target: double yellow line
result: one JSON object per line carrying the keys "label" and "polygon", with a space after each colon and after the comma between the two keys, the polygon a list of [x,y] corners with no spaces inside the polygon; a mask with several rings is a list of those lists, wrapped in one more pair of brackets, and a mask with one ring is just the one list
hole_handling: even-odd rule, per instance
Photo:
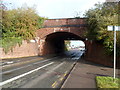
{"label": "double yellow line", "polygon": [[52,88],[55,88],[58,83],[57,82],[56,80],[52,85]]}
{"label": "double yellow line", "polygon": [[59,81],[55,81],[52,85],[52,88],[55,88],[58,84],[58,82],[61,82],[67,74],[67,70],[62,76],[62,77],[59,78]]}

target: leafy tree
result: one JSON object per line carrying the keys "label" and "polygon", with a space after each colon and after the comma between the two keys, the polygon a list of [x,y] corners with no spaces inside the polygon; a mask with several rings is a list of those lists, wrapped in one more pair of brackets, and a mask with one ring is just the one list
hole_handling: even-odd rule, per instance
{"label": "leafy tree", "polygon": [[[117,25],[117,26],[119,25],[118,21],[118,17],[120,13],[119,12],[118,3],[111,3],[106,2],[101,4],[100,3],[96,4],[95,3],[95,8],[89,9],[85,14],[85,15],[87,18],[88,26],[88,30],[87,35],[90,40],[93,40],[101,42],[106,48],[106,52],[110,55],[114,54],[113,53],[113,32],[107,31],[107,26],[112,25]],[[117,54],[120,55],[120,32],[117,32]]]}
{"label": "leafy tree", "polygon": [[44,20],[44,18],[39,16],[38,15],[35,10],[34,8],[26,7],[21,7],[21,8],[9,10],[5,9],[2,9],[2,25],[1,23],[2,27],[2,47],[4,48],[5,52],[9,51],[11,49],[18,43],[19,43],[19,46],[22,42],[22,40],[26,40],[29,41],[31,39],[35,39],[33,38],[37,35],[35,33],[37,29],[41,28],[42,26],[42,24]]}
{"label": "leafy tree", "polygon": [[70,48],[71,41],[69,40],[65,40],[65,50],[68,51],[69,46]]}
{"label": "leafy tree", "polygon": [[70,46],[71,42],[70,40],[65,40],[65,44],[68,46]]}

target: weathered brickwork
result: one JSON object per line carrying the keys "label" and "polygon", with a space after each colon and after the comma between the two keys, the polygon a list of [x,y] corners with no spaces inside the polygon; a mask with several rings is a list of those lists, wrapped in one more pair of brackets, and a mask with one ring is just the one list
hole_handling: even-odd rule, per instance
{"label": "weathered brickwork", "polygon": [[[47,37],[52,34],[55,33],[63,32],[63,35],[62,35],[64,38],[64,33],[67,32],[69,36],[70,34],[71,33],[79,37],[80,37],[85,40],[86,36],[85,38],[86,29],[87,31],[86,23],[86,19],[84,18],[77,19],[73,18],[68,19],[70,18],[66,19],[49,19],[44,21],[43,28],[42,28],[38,30],[37,31],[37,35],[39,38],[39,45],[40,47],[39,51],[40,49],[39,54],[41,55],[55,53],[54,51],[56,51],[52,44],[48,43],[48,41],[46,42]],[[60,38],[56,36],[55,36],[54,38]]]}
{"label": "weathered brickwork", "polygon": [[44,25],[45,26],[51,26],[64,25],[74,25],[83,24],[87,24],[85,22],[86,18],[77,19],[75,18],[70,18],[66,19],[51,19],[45,20]]}
{"label": "weathered brickwork", "polygon": [[[103,45],[93,41],[88,41],[86,42],[87,48],[86,46],[87,51],[85,57],[86,60],[89,61],[99,64],[101,64],[107,66],[113,67],[113,61],[114,63],[113,59],[114,61],[113,56],[109,56],[106,54],[105,53],[105,49]],[[120,62],[119,64],[120,60],[120,57],[117,57],[117,64],[116,64],[119,69],[120,67]]]}
{"label": "weathered brickwork", "polygon": [[39,38],[41,39],[45,39],[46,36],[52,33],[59,32],[70,32],[75,34],[83,38],[86,38],[84,37],[83,37],[85,32],[87,31],[85,30],[87,30],[85,25],[86,25],[85,19],[86,20],[85,18],[78,19],[72,18],[74,19],[70,18],[72,19],[51,19],[45,20],[44,24],[42,25],[46,28],[42,28],[37,31],[37,36],[41,37]]}
{"label": "weathered brickwork", "polygon": [[16,58],[21,57],[34,56],[38,55],[38,44],[36,42],[32,42],[28,43],[25,41],[21,42],[23,43],[21,46],[17,45],[17,46],[13,48],[13,51],[9,51],[6,55],[4,52],[2,48],[0,48],[0,50],[2,53],[1,52],[0,57],[1,59],[8,58]]}

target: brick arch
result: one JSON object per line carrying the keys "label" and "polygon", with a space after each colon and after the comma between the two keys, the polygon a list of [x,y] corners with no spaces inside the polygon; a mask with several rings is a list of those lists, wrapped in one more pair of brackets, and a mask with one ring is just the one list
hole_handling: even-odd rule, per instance
{"label": "brick arch", "polygon": [[40,53],[39,54],[41,55],[52,54],[55,53],[53,54],[58,54],[64,52],[65,48],[64,40],[80,40],[85,41],[85,39],[80,37],[80,36],[77,35],[73,33],[69,32],[55,32],[51,33],[44,38],[45,39],[40,42],[41,46],[40,44],[41,48],[40,46]]}
{"label": "brick arch", "polygon": [[74,18],[69,18],[65,19],[51,19],[45,20],[43,24],[43,28],[42,28],[38,30],[37,31],[37,36],[41,38],[39,39],[45,39],[46,36],[55,32],[69,32],[77,35],[83,37],[81,38],[85,38],[85,36],[84,36],[87,30],[86,18],[82,18],[78,19]]}
{"label": "brick arch", "polygon": [[[65,38],[66,36],[67,35],[70,35],[72,40],[72,38],[74,38],[78,40],[82,40],[84,41],[86,37],[85,36],[86,30],[87,32],[86,18],[78,18],[80,19],[72,18],[67,18],[63,19],[49,19],[45,20],[43,24],[43,28],[42,28],[38,30],[37,31],[37,37],[39,37],[39,55],[54,53],[54,52],[47,51],[43,48],[48,48],[44,46],[47,46],[47,41],[46,43],[47,37],[51,36],[49,35],[54,35],[58,33],[63,33],[64,31],[64,35],[65,33],[67,34],[65,35],[64,36]],[[49,41],[51,41],[50,38]],[[63,43],[62,40],[61,43]],[[54,37],[53,38],[54,40]]]}
{"label": "brick arch", "polygon": [[59,32],[55,32],[48,34],[50,35],[45,36],[45,39],[46,41],[50,39],[48,38],[52,39],[56,39],[54,37],[60,38],[66,40],[80,40],[84,41],[86,39],[81,37],[81,36],[74,33],[61,31]]}

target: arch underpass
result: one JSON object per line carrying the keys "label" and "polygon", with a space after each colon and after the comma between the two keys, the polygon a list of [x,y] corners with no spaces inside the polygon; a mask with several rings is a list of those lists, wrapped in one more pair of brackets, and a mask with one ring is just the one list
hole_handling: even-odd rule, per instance
{"label": "arch underpass", "polygon": [[51,34],[50,34],[46,36],[45,43],[43,47],[43,54],[53,54],[51,53],[57,54],[61,53],[65,51],[65,45],[64,41],[67,40],[80,40],[84,41],[84,39],[72,33],[68,32],[56,32]]}
{"label": "arch underpass", "polygon": [[75,18],[69,18],[65,19],[49,19],[44,21],[43,28],[42,28],[37,31],[37,35],[39,38],[38,42],[39,50],[39,55],[43,55],[57,53],[55,54],[59,53],[64,52],[65,47],[64,40],[80,40],[84,41],[86,39],[85,34],[87,30],[86,21],[86,19],[84,18],[77,19]]}
{"label": "arch underpass", "polygon": [[[101,44],[97,42],[92,40],[88,40],[86,36],[85,36],[87,31],[90,30],[87,27],[87,25],[86,18],[65,18],[63,19],[48,19],[44,21],[43,26],[41,29],[37,30],[37,37],[38,51],[38,55],[43,55],[57,53],[55,54],[59,53],[64,52],[65,44],[64,45],[64,40],[82,40],[84,42],[86,51],[85,52],[85,58],[86,60],[101,64],[109,66],[113,65],[112,64],[112,62],[108,61],[106,61],[110,59],[110,57],[104,55],[105,48],[104,50],[103,44],[102,46]],[[98,52],[96,54],[96,51],[100,51]],[[105,62],[100,62],[103,61]]]}

